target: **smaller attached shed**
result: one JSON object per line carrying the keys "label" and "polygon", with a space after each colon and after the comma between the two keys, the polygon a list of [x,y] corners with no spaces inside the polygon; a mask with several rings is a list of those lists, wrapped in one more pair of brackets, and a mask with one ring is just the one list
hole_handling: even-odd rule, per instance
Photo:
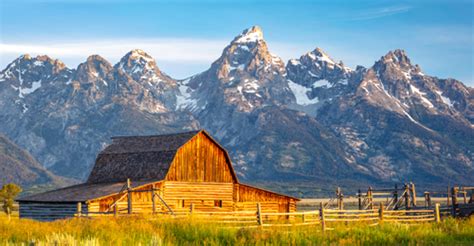
{"label": "smaller attached shed", "polygon": [[296,198],[280,194],[240,183],[234,171],[227,151],[205,131],[197,131],[165,135],[147,136],[115,137],[111,145],[107,147],[98,155],[96,162],[86,183],[17,199],[20,206],[20,217],[42,220],[50,220],[74,216],[79,211],[85,215],[98,215],[106,213],[165,213],[189,209],[192,203],[193,208],[198,211],[255,211],[257,202],[261,204],[262,212],[291,212],[296,211]]}

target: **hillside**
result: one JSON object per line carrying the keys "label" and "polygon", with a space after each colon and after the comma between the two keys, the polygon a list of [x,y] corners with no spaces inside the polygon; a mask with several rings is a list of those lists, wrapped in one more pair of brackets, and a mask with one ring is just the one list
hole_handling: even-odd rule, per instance
{"label": "hillside", "polygon": [[7,183],[14,183],[19,185],[28,190],[31,189],[42,189],[58,187],[72,183],[73,181],[56,176],[44,168],[26,151],[17,146],[4,136],[0,135],[0,174],[1,172],[0,186]]}

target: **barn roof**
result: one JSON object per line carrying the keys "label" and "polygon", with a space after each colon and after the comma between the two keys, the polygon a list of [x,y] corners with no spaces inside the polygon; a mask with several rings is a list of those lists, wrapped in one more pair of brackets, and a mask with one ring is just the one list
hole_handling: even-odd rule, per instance
{"label": "barn roof", "polygon": [[[86,183],[72,186],[42,193],[18,198],[17,201],[24,202],[84,202],[98,198],[102,197],[116,194],[120,192],[126,183],[127,182],[118,182],[114,183],[97,183],[99,184]],[[149,182],[132,182],[131,185],[132,189],[148,184],[153,182],[147,181]]]}
{"label": "barn roof", "polygon": [[178,133],[174,134],[145,136],[133,136],[113,137],[113,142],[102,151],[98,156],[95,164],[86,183],[122,182],[129,178],[134,181],[153,180],[160,180],[164,179],[168,171],[178,149],[201,131],[192,131],[190,132]]}

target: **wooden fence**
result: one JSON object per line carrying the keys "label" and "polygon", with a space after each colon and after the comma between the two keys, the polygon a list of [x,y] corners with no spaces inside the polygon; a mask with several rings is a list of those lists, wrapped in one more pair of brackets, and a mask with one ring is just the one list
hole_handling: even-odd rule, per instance
{"label": "wooden fence", "polygon": [[[202,211],[196,211],[193,205],[188,209],[183,209],[169,213],[161,214],[151,218],[157,219],[161,216],[169,217],[177,219],[189,219],[196,220],[207,223],[215,223],[222,224],[233,227],[284,227],[314,225],[320,225],[323,231],[332,230],[329,226],[333,223],[349,223],[353,222],[366,223],[370,225],[376,225],[380,223],[412,223],[435,222],[440,222],[440,207],[437,203],[434,209],[414,210],[385,210],[381,203],[378,209],[354,210],[326,209],[322,203],[319,210],[312,211],[290,212],[262,212],[260,208],[260,204],[257,203],[257,211],[234,211],[230,212]],[[78,214],[75,216],[96,216],[99,214],[93,213],[91,214]],[[100,215],[115,215],[108,213]]]}

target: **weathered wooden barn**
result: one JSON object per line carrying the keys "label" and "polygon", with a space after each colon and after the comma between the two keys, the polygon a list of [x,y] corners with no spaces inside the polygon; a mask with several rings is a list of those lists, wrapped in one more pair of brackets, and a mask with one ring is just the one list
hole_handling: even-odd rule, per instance
{"label": "weathered wooden barn", "polygon": [[280,194],[240,183],[235,173],[229,156],[226,150],[221,146],[205,131],[197,131],[167,135],[147,136],[114,137],[112,143],[100,153],[86,183],[25,197],[18,199],[20,210],[20,217],[42,220],[49,220],[70,217],[80,212],[85,215],[92,215],[106,213],[170,213],[176,211],[188,210],[191,206],[197,211],[231,211],[256,210],[256,204],[260,203],[262,212],[292,212],[296,210],[296,198]]}

